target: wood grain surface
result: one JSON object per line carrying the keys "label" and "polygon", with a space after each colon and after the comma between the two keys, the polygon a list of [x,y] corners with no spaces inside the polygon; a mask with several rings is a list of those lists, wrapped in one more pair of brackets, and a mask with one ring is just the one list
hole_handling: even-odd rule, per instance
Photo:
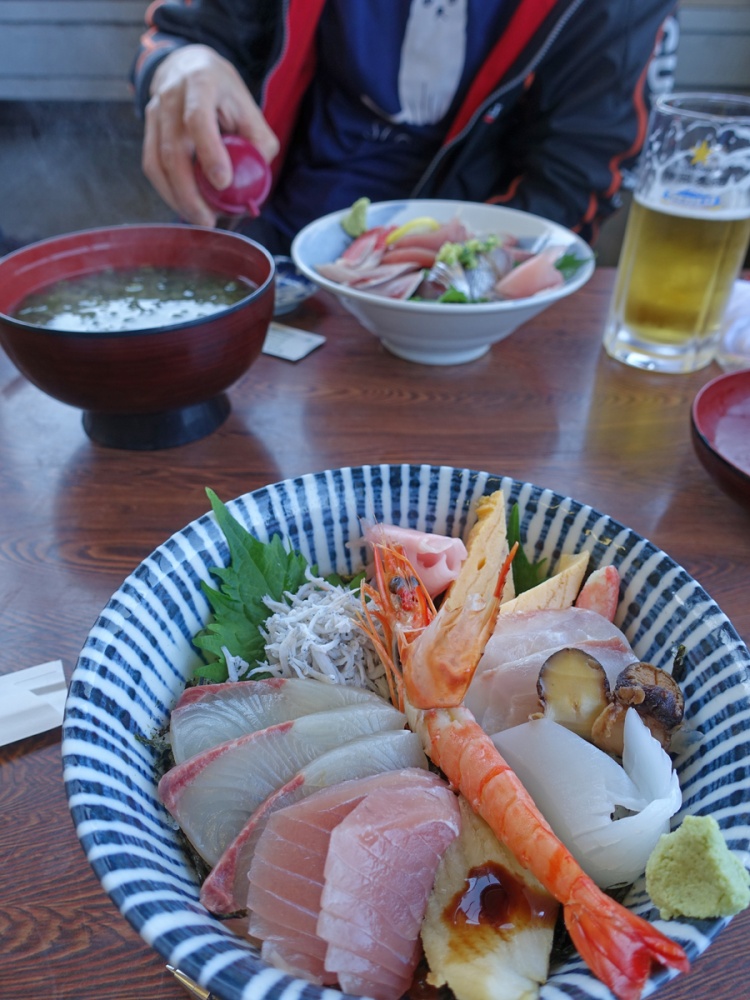
{"label": "wood grain surface", "polygon": [[[723,494],[696,460],[690,441],[690,405],[699,387],[720,373],[715,365],[691,376],[660,376],[631,369],[609,359],[599,345],[615,272],[604,268],[579,292],[535,319],[473,364],[446,368],[422,367],[392,357],[330,298],[321,293],[286,321],[326,335],[326,344],[297,364],[263,355],[230,393],[232,411],[226,423],[211,436],[181,448],[157,452],[117,451],[95,446],[85,437],[79,411],[50,399],[25,381],[0,351],[0,673],[61,657],[68,679],[94,619],[127,574],[162,541],[207,510],[206,485],[226,500],[279,479],[341,466],[385,462],[421,462],[483,469],[548,487],[606,512],[660,546],[696,578],[729,616],[746,643],[750,638],[750,511]],[[165,969],[164,960],[140,939],[99,885],[76,838],[62,787],[59,729],[0,748],[0,997],[9,1000],[43,997],[58,1000],[175,1000],[185,995]],[[660,1000],[733,1000],[746,995],[750,972],[748,910],[727,927],[689,973],[659,990]]]}

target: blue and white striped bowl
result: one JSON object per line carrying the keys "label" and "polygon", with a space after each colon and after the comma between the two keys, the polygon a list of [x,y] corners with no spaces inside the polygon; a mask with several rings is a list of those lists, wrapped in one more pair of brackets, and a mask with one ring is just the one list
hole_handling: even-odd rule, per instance
{"label": "blue and white striped bowl", "polygon": [[[208,913],[199,902],[199,883],[177,840],[174,824],[157,798],[153,753],[142,740],[161,730],[198,657],[190,640],[210,614],[200,583],[211,579],[211,567],[226,565],[228,550],[212,514],[206,514],[169,538],[129,576],[104,609],[88,637],[73,676],[64,723],[63,754],[66,791],[80,841],[103,886],[133,927],[170,963],[226,1000],[317,1000],[335,1000],[341,994],[294,979],[261,962],[253,948]],[[434,466],[384,465],[333,470],[289,480],[249,493],[228,504],[230,511],[263,541],[278,532],[323,571],[353,572],[361,567],[365,552],[346,543],[359,537],[359,517],[456,535],[465,534],[470,506],[477,497],[503,487],[509,502],[519,502],[526,551],[554,565],[560,554],[589,549],[594,565],[616,564],[622,577],[623,591],[618,621],[642,659],[663,667],[671,663],[676,646],[684,644],[688,652],[683,683],[687,718],[705,737],[676,761],[684,797],[682,813],[714,815],[732,849],[750,858],[750,654],[727,618],[698,584],[670,558],[634,532],[589,507],[535,486],[481,472]],[[630,891],[625,902],[683,945],[691,959],[702,953],[727,920],[660,922],[640,880]],[[555,967],[541,993],[542,1000],[611,1000],[611,994],[576,958]],[[648,995],[670,976],[659,971],[649,982]]]}

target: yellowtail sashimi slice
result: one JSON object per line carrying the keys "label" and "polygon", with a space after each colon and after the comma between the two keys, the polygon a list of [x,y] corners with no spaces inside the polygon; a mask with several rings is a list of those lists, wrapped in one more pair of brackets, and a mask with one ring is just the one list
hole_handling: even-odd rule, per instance
{"label": "yellowtail sashimi slice", "polygon": [[228,740],[315,712],[331,710],[354,704],[383,704],[380,696],[365,689],[342,684],[327,684],[315,679],[299,678],[270,678],[199,686],[185,689],[172,712],[170,724],[170,741],[175,762],[179,764],[190,757]]}
{"label": "yellowtail sashimi slice", "polygon": [[420,768],[392,771],[334,785],[273,813],[258,841],[248,876],[249,934],[263,941],[261,957],[279,967],[316,983],[329,985],[336,982],[337,974],[324,968],[328,943],[318,935],[317,926],[324,883],[324,873],[332,830],[367,796],[379,790],[386,792],[386,802],[397,791],[406,789],[411,797],[426,789],[441,788],[449,797],[454,798],[446,784],[432,772]]}
{"label": "yellowtail sashimi slice", "polygon": [[271,815],[276,811],[331,785],[380,773],[408,768],[427,768],[428,764],[418,736],[408,730],[380,732],[358,738],[319,756],[304,767],[287,783],[267,798],[255,811],[203,883],[201,890],[201,901],[211,912],[226,915],[243,910],[247,907],[248,873],[256,844]]}
{"label": "yellowtail sashimi slice", "polygon": [[326,862],[317,931],[328,943],[324,968],[336,972],[342,992],[385,1000],[397,1000],[410,988],[420,955],[420,932],[427,904],[441,857],[460,831],[461,822],[457,798],[445,783],[429,788],[380,789],[372,792],[332,831]]}
{"label": "yellowtail sashimi slice", "polygon": [[211,866],[215,864],[255,810],[268,796],[292,778],[302,766],[329,750],[369,733],[404,728],[405,717],[382,700],[378,706],[357,705],[326,712],[318,712],[267,728],[221,744],[192,757],[167,772],[159,783],[160,798],[201,857]]}
{"label": "yellowtail sashimi slice", "polygon": [[548,609],[502,613],[482,655],[465,697],[465,703],[485,732],[493,734],[521,724],[541,708],[536,687],[541,667],[549,656],[565,647],[582,649],[599,661],[612,685],[620,671],[638,659],[621,630],[606,618],[588,609],[570,607],[562,609]]}

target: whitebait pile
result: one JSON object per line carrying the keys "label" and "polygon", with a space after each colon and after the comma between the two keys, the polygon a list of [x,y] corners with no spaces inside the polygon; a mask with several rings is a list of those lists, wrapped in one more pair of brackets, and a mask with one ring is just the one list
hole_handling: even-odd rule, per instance
{"label": "whitebait pile", "polygon": [[367,688],[388,700],[388,689],[384,666],[377,655],[370,640],[356,623],[361,611],[359,591],[331,583],[320,577],[308,576],[308,581],[294,594],[286,592],[282,601],[264,598],[264,602],[272,613],[260,629],[265,641],[266,660],[251,669],[246,661],[224,650],[231,680],[269,674],[276,677],[309,677],[329,683],[346,684]]}

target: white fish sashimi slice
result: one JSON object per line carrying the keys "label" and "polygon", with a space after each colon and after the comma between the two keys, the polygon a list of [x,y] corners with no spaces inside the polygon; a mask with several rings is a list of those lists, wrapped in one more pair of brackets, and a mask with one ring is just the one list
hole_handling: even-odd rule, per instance
{"label": "white fish sashimi slice", "polygon": [[612,686],[619,672],[638,659],[621,630],[605,617],[587,609],[570,607],[562,610],[552,609],[510,612],[499,616],[494,632],[488,641],[466,695],[465,703],[485,731],[491,734],[525,723],[531,714],[540,709],[536,686],[540,668],[550,655],[565,647],[580,648],[599,660]]}
{"label": "white fish sashimi slice", "polygon": [[301,769],[292,779],[266,799],[254,812],[238,835],[227,848],[201,887],[201,902],[212,912],[225,915],[243,910],[247,903],[247,876],[256,844],[272,813],[326,787],[351,779],[356,779],[383,772],[408,768],[427,768],[428,764],[417,735],[407,730],[395,730],[364,736],[324,753]]}
{"label": "white fish sashimi slice", "polygon": [[321,956],[316,966],[309,937],[317,936],[317,922],[331,831],[369,793],[377,789],[392,791],[407,788],[411,791],[424,787],[444,786],[442,780],[428,770],[414,768],[387,772],[356,780],[349,780],[322,790],[271,815],[257,843],[248,874],[249,934],[262,939],[268,936],[269,946],[262,954],[266,958],[272,951],[280,968],[291,968],[302,950],[308,955],[306,977],[316,982],[331,982]]}
{"label": "white fish sashimi slice", "polygon": [[382,704],[382,699],[371,691],[346,685],[326,684],[318,680],[298,678],[270,678],[199,686],[185,689],[172,712],[170,723],[170,738],[173,755],[177,764],[196,754],[231,739],[315,712],[331,710],[353,704]]}
{"label": "white fish sashimi slice", "polygon": [[[428,788],[372,791],[332,832],[325,866],[318,934],[330,942],[325,962],[327,970],[336,972],[341,989],[348,993],[363,993],[378,1000],[397,1000],[410,986],[419,953],[415,948],[440,858],[460,831],[460,814],[456,797],[444,783]],[[402,951],[393,951],[393,934],[384,942],[384,931],[390,927],[404,943]]]}
{"label": "white fish sashimi slice", "polygon": [[258,806],[272,793],[292,778],[302,766],[329,750],[368,733],[405,728],[405,717],[382,700],[378,706],[356,705],[327,712],[318,712],[255,732],[212,748],[192,757],[168,771],[159,782],[159,797],[203,859],[211,866],[215,864]]}

